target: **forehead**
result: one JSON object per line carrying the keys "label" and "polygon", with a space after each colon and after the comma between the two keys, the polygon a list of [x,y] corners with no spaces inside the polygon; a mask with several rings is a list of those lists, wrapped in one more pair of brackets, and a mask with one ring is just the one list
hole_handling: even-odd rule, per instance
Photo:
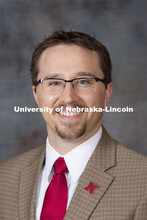
{"label": "forehead", "polygon": [[98,54],[94,51],[87,49],[84,48],[80,46],[72,44],[70,45],[61,44],[61,45],[54,46],[46,49],[42,54],[39,60],[39,74],[43,75],[46,74],[51,74],[56,73],[72,75],[77,72],[91,72],[97,74],[99,74],[98,73],[103,75],[101,70],[100,67],[99,58]]}

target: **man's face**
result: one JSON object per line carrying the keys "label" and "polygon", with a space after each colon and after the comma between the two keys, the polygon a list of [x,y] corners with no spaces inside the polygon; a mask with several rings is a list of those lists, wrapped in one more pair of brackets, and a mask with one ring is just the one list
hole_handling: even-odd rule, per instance
{"label": "man's face", "polygon": [[[100,68],[99,59],[97,53],[95,52],[76,45],[66,45],[63,44],[51,47],[45,50],[41,56],[39,62],[39,67],[38,80],[42,78],[57,78],[61,79],[70,80],[80,77],[88,77],[92,76],[97,77],[103,79],[104,77],[101,69]],[[105,85],[101,82],[96,82],[96,86],[95,90],[87,93],[76,91],[76,88],[73,88],[71,83],[67,83],[63,91],[52,94],[48,94],[44,93],[43,89],[41,84],[38,85],[35,93],[34,86],[32,87],[35,99],[37,103],[40,108],[44,107],[55,108],[53,109],[63,106],[64,111],[67,106],[70,107],[78,107],[89,108],[94,107],[101,108],[105,107],[111,95],[112,87],[112,83],[108,84],[107,90],[105,89]],[[85,112],[71,116],[67,115],[62,115],[54,111],[53,113],[43,112],[42,114],[47,126],[48,133],[51,135],[57,135],[63,139],[70,140],[74,141],[83,138],[88,138],[97,132],[101,125],[102,121],[102,113],[90,112],[87,113]]]}

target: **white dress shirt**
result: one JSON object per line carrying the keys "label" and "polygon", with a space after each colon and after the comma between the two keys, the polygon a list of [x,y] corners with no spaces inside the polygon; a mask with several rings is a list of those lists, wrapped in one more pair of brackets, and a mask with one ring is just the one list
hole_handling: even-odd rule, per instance
{"label": "white dress shirt", "polygon": [[47,136],[46,145],[46,158],[44,167],[43,167],[41,172],[37,189],[36,206],[36,220],[40,220],[40,216],[46,191],[48,186],[52,179],[54,172],[53,165],[56,160],[60,157],[63,157],[66,163],[69,172],[65,174],[67,182],[68,190],[68,195],[67,210],[77,186],[80,178],[88,162],[98,143],[100,139],[102,132],[102,128],[100,128],[98,132],[93,136],[86,141],[75,148],[66,154],[65,155],[61,155],[56,151],[54,149],[49,143],[48,137]]}

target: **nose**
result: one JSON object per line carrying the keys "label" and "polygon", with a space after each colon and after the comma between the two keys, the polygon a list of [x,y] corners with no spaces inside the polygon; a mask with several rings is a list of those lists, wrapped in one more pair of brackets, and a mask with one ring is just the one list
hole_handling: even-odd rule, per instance
{"label": "nose", "polygon": [[77,101],[77,96],[75,90],[72,85],[72,83],[68,83],[70,82],[66,83],[65,87],[62,93],[61,94],[61,100],[67,104],[69,104],[75,101]]}

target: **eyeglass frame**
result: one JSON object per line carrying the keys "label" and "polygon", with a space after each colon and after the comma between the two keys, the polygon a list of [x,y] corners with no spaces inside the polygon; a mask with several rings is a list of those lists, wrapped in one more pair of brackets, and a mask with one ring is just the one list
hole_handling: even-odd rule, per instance
{"label": "eyeglass frame", "polygon": [[75,80],[82,79],[80,80],[85,79],[94,79],[97,83],[99,81],[105,84],[105,88],[107,89],[107,84],[109,83],[107,83],[105,78],[103,79],[96,77],[82,77],[78,78],[75,78],[71,80],[68,80],[56,78],[42,78],[35,82],[34,81],[34,86],[37,86],[43,82],[43,81],[48,80],[59,80],[64,81],[66,87],[66,83],[71,82],[72,83],[72,87],[74,88],[73,81]]}

